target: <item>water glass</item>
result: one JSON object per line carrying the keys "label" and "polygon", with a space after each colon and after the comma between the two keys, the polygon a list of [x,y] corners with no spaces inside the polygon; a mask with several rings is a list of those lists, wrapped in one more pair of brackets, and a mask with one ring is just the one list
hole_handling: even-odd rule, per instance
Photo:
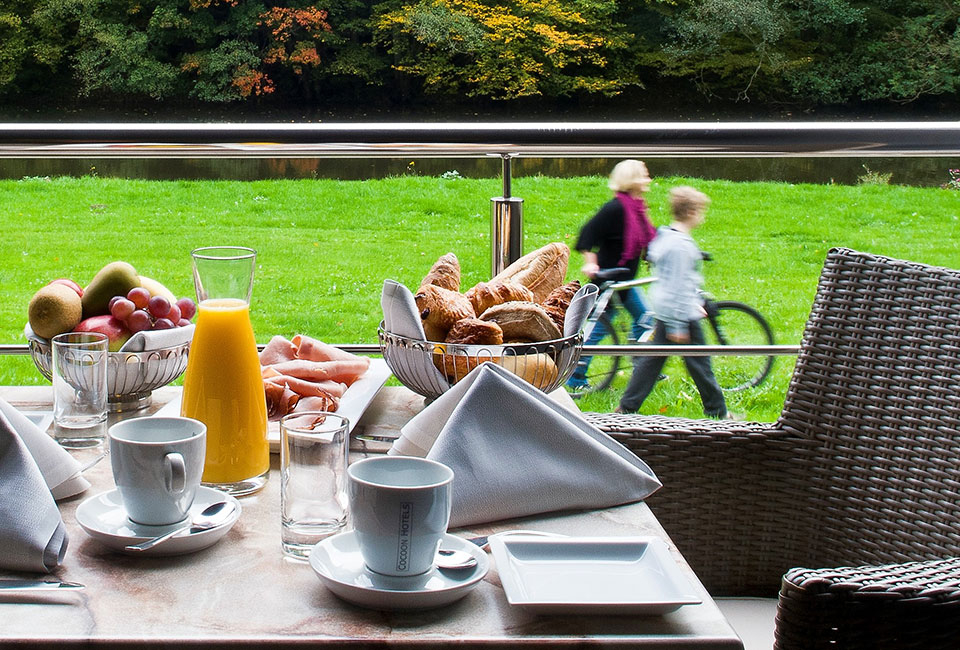
{"label": "water glass", "polygon": [[105,437],[108,406],[107,370],[108,366],[108,339],[105,334],[69,332],[55,336],[52,340],[52,380],[54,392],[54,438],[65,448],[82,448],[96,446],[102,443]]}
{"label": "water glass", "polygon": [[341,416],[320,410],[289,414],[280,420],[281,446],[281,538],[284,555],[298,559],[307,559],[312,547],[322,539],[344,529],[347,517],[346,478],[349,421]]}

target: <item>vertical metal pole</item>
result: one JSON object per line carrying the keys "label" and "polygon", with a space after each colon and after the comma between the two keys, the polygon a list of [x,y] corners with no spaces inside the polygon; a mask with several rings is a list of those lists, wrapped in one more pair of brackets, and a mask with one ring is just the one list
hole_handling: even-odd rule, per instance
{"label": "vertical metal pole", "polygon": [[502,172],[503,196],[492,198],[491,245],[492,254],[491,277],[495,276],[515,260],[522,256],[522,199],[511,197],[511,154],[502,154]]}

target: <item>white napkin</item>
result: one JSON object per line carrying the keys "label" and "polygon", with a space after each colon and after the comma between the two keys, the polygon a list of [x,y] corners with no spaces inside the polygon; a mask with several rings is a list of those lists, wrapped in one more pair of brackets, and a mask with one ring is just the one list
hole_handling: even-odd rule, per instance
{"label": "white napkin", "polygon": [[384,327],[387,332],[415,340],[424,341],[426,338],[413,294],[406,286],[393,280],[387,279],[383,284],[381,299],[381,305],[384,318]]}
{"label": "white napkin", "polygon": [[[39,470],[45,483],[53,497],[58,500],[78,494],[90,487],[90,483],[80,474],[81,465],[53,439],[41,430],[22,413],[4,400],[0,398],[0,412],[5,426],[22,441],[34,464]],[[0,499],[4,495],[0,491]]]}
{"label": "white napkin", "polygon": [[652,470],[630,451],[573,412],[567,410],[502,367],[489,362],[482,364],[406,424],[389,454],[423,456],[449,465],[454,472],[451,526],[455,527],[561,510],[603,508],[642,500],[662,486]]}
{"label": "white napkin", "polygon": [[564,321],[564,337],[568,337],[573,335],[580,331],[596,302],[598,295],[598,287],[592,283],[588,283],[580,288],[573,296],[565,314]]}
{"label": "white napkin", "polygon": [[0,568],[13,570],[50,572],[62,562],[68,543],[66,531],[54,498],[45,481],[45,477],[33,455],[33,451],[19,435],[7,415],[9,404],[0,399],[0,406],[4,406],[0,416]]}
{"label": "white napkin", "polygon": [[124,352],[137,352],[150,351],[182,345],[192,340],[195,324],[163,330],[140,331],[134,334],[126,341],[119,351]]}

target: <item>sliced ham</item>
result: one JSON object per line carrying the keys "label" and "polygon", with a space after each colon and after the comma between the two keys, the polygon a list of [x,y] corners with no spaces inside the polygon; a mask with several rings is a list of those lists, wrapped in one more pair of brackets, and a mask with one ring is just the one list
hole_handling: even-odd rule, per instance
{"label": "sliced ham", "polygon": [[260,354],[261,371],[267,397],[268,414],[271,420],[275,420],[289,413],[310,410],[336,411],[346,388],[366,372],[370,364],[370,358],[357,356],[305,335],[297,335],[291,342],[281,336],[274,336]]}
{"label": "sliced ham", "polygon": [[[312,397],[303,399],[298,406],[293,412],[295,414],[299,412],[314,411],[322,411],[331,412],[336,410],[337,404],[329,405],[322,398]],[[292,417],[288,422],[291,426],[304,429],[311,429],[323,421],[323,418],[312,415],[303,415],[298,417]]]}
{"label": "sliced ham", "polygon": [[366,371],[369,365],[369,358],[354,357],[354,359],[346,360],[312,361],[297,359],[273,364],[272,368],[281,374],[311,381],[317,381],[330,380],[350,385]]}
{"label": "sliced ham", "polygon": [[266,366],[284,361],[288,361],[296,358],[297,352],[295,345],[281,336],[274,336],[259,355],[259,359],[261,366]]}

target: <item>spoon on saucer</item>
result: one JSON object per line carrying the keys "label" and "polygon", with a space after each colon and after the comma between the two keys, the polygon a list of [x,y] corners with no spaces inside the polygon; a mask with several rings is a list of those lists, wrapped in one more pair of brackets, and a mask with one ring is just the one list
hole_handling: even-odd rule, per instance
{"label": "spoon on saucer", "polygon": [[234,513],[236,506],[234,502],[220,501],[210,505],[200,512],[193,516],[193,518],[177,528],[162,535],[140,543],[126,546],[124,550],[133,551],[145,551],[185,531],[189,531],[190,534],[204,531],[222,525]]}
{"label": "spoon on saucer", "polygon": [[440,548],[437,554],[436,563],[438,568],[442,569],[455,570],[466,569],[475,567],[478,563],[477,559],[468,552],[460,550]]}

